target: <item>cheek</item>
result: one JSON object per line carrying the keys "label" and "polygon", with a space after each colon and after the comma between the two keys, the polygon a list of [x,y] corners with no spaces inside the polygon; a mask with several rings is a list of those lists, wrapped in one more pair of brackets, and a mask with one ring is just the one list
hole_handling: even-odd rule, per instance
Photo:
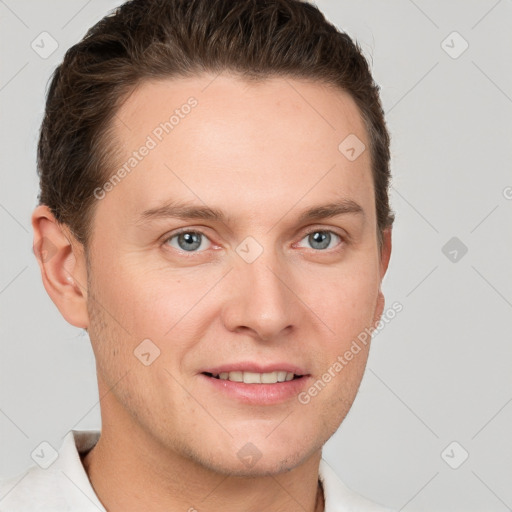
{"label": "cheek", "polygon": [[[101,283],[101,294],[100,303],[118,324],[131,334],[131,343],[134,347],[145,338],[152,339],[165,345],[164,339],[173,339],[173,346],[178,350],[179,339],[187,339],[185,331],[190,331],[188,338],[199,339],[202,332],[210,324],[216,320],[226,301],[230,300],[236,283],[231,281],[229,275],[224,282],[220,282],[226,268],[208,266],[174,269],[160,261],[147,266],[136,256],[124,258],[118,255],[103,259],[95,268],[96,282]],[[303,329],[309,328],[304,322],[308,319],[313,323],[320,321],[318,326],[324,334],[330,348],[325,353],[336,354],[372,324],[379,284],[378,270],[366,247],[365,254],[353,254],[339,265],[323,265],[302,264],[295,267],[291,266],[286,281],[299,301],[303,302],[307,315],[290,320]],[[126,337],[126,333],[121,328],[120,335]]]}
{"label": "cheek", "polygon": [[328,283],[320,290],[309,294],[309,299],[312,308],[329,328],[327,331],[336,343],[330,345],[338,349],[345,344],[349,343],[368,327],[372,326],[377,300],[380,283],[378,273],[369,265],[364,266],[347,267],[337,271],[329,270],[329,274],[324,275],[324,283]]}
{"label": "cheek", "polygon": [[216,305],[220,301],[215,301],[215,292],[210,295],[208,293],[220,277],[216,275],[194,273],[186,275],[166,271],[145,276],[134,277],[127,285],[127,296],[132,297],[132,301],[127,310],[130,316],[130,324],[134,332],[149,338],[153,337],[166,345],[171,339],[174,347],[178,347],[181,340],[197,336],[199,330],[203,329],[208,315],[212,314],[213,307],[210,297]]}
{"label": "cheek", "polygon": [[[197,300],[198,290],[191,280],[165,269],[148,270],[143,262],[136,260],[132,261],[128,258],[113,257],[107,262],[101,262],[94,270],[95,282],[99,284],[100,303],[111,316],[114,321],[131,334],[134,339],[155,338],[160,338],[173,327],[180,318],[186,314]],[[119,264],[112,265],[110,261],[117,261]]]}

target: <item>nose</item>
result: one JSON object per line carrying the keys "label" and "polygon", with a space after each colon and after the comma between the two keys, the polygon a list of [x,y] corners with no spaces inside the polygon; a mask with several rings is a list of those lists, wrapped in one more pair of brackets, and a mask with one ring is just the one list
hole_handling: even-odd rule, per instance
{"label": "nose", "polygon": [[270,251],[265,251],[255,262],[247,263],[241,259],[236,262],[227,285],[227,299],[222,311],[223,322],[226,328],[233,332],[241,332],[245,331],[256,339],[267,341],[275,340],[285,335],[295,327],[301,314],[300,302],[293,292],[293,279],[290,272],[274,253]]}

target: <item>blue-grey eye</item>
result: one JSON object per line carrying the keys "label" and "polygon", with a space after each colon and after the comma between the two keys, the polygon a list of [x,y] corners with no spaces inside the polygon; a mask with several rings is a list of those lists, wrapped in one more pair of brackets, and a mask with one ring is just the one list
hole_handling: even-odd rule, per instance
{"label": "blue-grey eye", "polygon": [[[167,243],[172,246],[183,251],[190,252],[195,251],[199,248],[206,237],[202,233],[193,231],[184,231],[168,238]],[[177,246],[171,242],[176,240]]]}
{"label": "blue-grey eye", "polygon": [[319,250],[323,250],[328,248],[333,240],[333,235],[341,240],[341,237],[335,233],[331,231],[325,230],[316,230],[306,235],[303,240],[307,238],[308,242],[313,249]]}

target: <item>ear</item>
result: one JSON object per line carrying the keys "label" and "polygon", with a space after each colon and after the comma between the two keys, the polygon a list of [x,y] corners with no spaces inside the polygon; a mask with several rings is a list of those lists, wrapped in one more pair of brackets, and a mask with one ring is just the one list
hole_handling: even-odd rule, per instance
{"label": "ear", "polygon": [[43,284],[48,294],[66,321],[77,327],[87,328],[89,322],[87,310],[87,270],[83,245],[77,241],[67,226],[59,223],[46,205],[39,205],[32,214],[32,225],[34,233],[34,244],[33,249],[40,267]]}
{"label": "ear", "polygon": [[[380,275],[381,283],[388,268],[392,246],[392,227],[387,227],[382,234],[382,245],[380,251]],[[385,303],[385,299],[380,286],[377,299],[377,303],[374,316],[374,320],[373,327],[379,322],[384,310]]]}
{"label": "ear", "polygon": [[392,246],[392,227],[388,227],[383,230],[382,237],[382,242],[380,258],[381,278],[381,282],[386,272],[389,264]]}

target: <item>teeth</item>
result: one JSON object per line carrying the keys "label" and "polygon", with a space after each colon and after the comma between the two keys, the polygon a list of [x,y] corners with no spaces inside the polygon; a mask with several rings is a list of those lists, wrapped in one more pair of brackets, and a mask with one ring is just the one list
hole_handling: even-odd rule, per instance
{"label": "teeth", "polygon": [[243,382],[246,383],[250,384],[257,383],[261,383],[261,374],[252,372],[243,372]]}
{"label": "teeth", "polygon": [[[289,381],[294,378],[294,373],[283,371],[277,371],[264,373],[233,371],[231,372],[223,372],[218,375],[218,378],[222,380],[228,380],[236,382],[241,382],[249,384],[261,383],[266,384]],[[217,374],[212,376],[217,377]]]}

